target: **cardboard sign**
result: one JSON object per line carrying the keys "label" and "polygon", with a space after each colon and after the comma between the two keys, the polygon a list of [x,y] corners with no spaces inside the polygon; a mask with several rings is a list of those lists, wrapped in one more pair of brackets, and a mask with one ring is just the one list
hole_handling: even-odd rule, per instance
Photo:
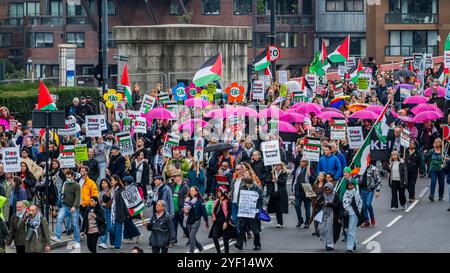
{"label": "cardboard sign", "polygon": [[140,111],[142,114],[146,114],[149,110],[153,109],[154,106],[157,99],[149,95],[145,94],[141,104]]}
{"label": "cardboard sign", "polygon": [[259,194],[257,192],[253,191],[245,190],[241,190],[240,193],[239,204],[238,213],[238,217],[247,218],[255,218],[255,215],[259,212],[257,208],[257,202],[259,198]]}
{"label": "cardboard sign", "polygon": [[311,90],[315,91],[316,90],[317,82],[317,78],[316,74],[306,74],[305,77],[306,80],[309,84],[311,88]]}
{"label": "cardboard sign", "polygon": [[433,68],[433,57],[431,53],[425,53],[423,57],[425,58],[425,68]]}
{"label": "cardboard sign", "polygon": [[147,123],[146,118],[142,117],[137,117],[134,122],[134,133],[147,133]]}
{"label": "cardboard sign", "polygon": [[6,173],[11,173],[20,172],[21,170],[21,166],[20,151],[19,146],[15,146],[17,147],[6,147],[2,149],[2,157],[3,171]]}
{"label": "cardboard sign", "polygon": [[264,83],[265,88],[269,87],[271,84],[272,78],[268,75],[261,75],[263,76],[259,76],[259,80],[262,80]]}
{"label": "cardboard sign", "polygon": [[345,118],[333,118],[333,122],[329,129],[331,129],[330,134],[331,139],[336,140],[341,140],[346,139],[346,132],[347,126],[345,120]]}
{"label": "cardboard sign", "polygon": [[204,153],[204,139],[202,138],[197,138],[195,139],[194,152],[194,161],[199,162],[203,161]]}
{"label": "cardboard sign", "polygon": [[367,92],[369,91],[369,78],[363,75],[360,75],[359,79],[358,77],[358,89],[362,91]]}
{"label": "cardboard sign", "polygon": [[351,68],[355,66],[356,64],[356,58],[354,57],[349,57],[348,61],[345,62],[345,66],[348,68]]}
{"label": "cardboard sign", "polygon": [[407,128],[403,128],[402,132],[401,130],[400,140],[400,144],[405,148],[409,148],[410,142],[410,132]]}
{"label": "cardboard sign", "polygon": [[320,138],[313,138],[310,137],[306,138],[305,144],[303,152],[303,158],[301,159],[304,159],[308,161],[318,162],[320,158],[321,151],[321,147]]}
{"label": "cardboard sign", "polygon": [[[14,131],[14,128],[17,126],[18,120],[9,120],[9,131]],[[8,128],[5,128],[5,130],[8,130]]]}
{"label": "cardboard sign", "polygon": [[98,137],[102,135],[101,133],[102,131],[101,124],[101,120],[99,116],[97,115],[90,115],[86,116],[86,136],[89,137]]}
{"label": "cardboard sign", "polygon": [[276,140],[273,141],[261,142],[261,148],[263,155],[264,162],[264,166],[268,166],[278,164],[282,163],[281,162],[281,158],[280,153],[279,142]]}
{"label": "cardboard sign", "polygon": [[349,144],[350,149],[355,149],[360,148],[363,144],[364,139],[363,136],[363,131],[361,126],[355,126],[353,127],[347,127],[347,132],[348,136]]}
{"label": "cardboard sign", "polygon": [[311,185],[312,184],[306,183],[302,183],[301,185],[305,193],[305,196],[308,198],[317,197],[317,195],[314,191]]}
{"label": "cardboard sign", "polygon": [[129,132],[124,132],[116,134],[117,142],[118,140],[118,146],[120,147],[120,151],[123,156],[129,155],[133,155],[134,153],[134,149],[131,137]]}
{"label": "cardboard sign", "polygon": [[264,87],[264,82],[260,80],[255,80],[252,85],[252,96],[253,100],[259,100],[264,99],[265,92]]}
{"label": "cardboard sign", "polygon": [[163,147],[163,156],[170,157],[168,158],[172,158],[172,152],[173,148],[179,145],[180,136],[173,133],[169,133],[166,137],[166,140]]}
{"label": "cardboard sign", "polygon": [[280,87],[280,97],[285,97],[287,96],[288,86],[285,84],[281,84]]}
{"label": "cardboard sign", "polygon": [[216,91],[217,87],[215,83],[210,83],[208,84],[207,85],[207,89],[208,93],[212,95],[216,93]]}
{"label": "cardboard sign", "polygon": [[[65,124],[64,129],[58,129],[58,134],[61,136],[65,136],[74,135],[78,133],[79,131],[79,127],[77,127],[76,119],[68,119],[70,120],[65,120]],[[89,117],[88,115],[86,118]]]}
{"label": "cardboard sign", "polygon": [[74,168],[75,166],[75,147],[76,146],[72,145],[61,146],[62,150],[61,151],[58,159],[60,163],[62,168]]}
{"label": "cardboard sign", "polygon": [[287,70],[279,70],[278,72],[277,70],[278,76],[278,82],[281,84],[285,83],[289,81],[289,71]]}
{"label": "cardboard sign", "polygon": [[138,188],[134,185],[127,185],[124,190],[121,194],[126,206],[127,206],[130,215],[133,216],[138,215],[142,212],[145,207],[145,205],[140,195]]}
{"label": "cardboard sign", "polygon": [[315,93],[316,91],[316,96],[324,97],[326,95],[327,89],[325,85],[317,85],[316,88]]}
{"label": "cardboard sign", "polygon": [[419,69],[419,64],[424,56],[423,57],[423,53],[413,53],[413,66],[415,69]]}
{"label": "cardboard sign", "polygon": [[125,131],[130,131],[132,127],[133,120],[131,118],[127,117],[125,117],[124,119],[123,117],[122,124],[122,130]]}
{"label": "cardboard sign", "polygon": [[75,146],[75,159],[77,162],[81,162],[89,160],[88,159],[88,149],[86,144],[79,144]]}

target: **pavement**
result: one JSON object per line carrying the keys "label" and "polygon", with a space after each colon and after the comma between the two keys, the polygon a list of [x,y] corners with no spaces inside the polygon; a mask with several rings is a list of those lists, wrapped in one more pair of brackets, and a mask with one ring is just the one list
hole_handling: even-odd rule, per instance
{"label": "pavement", "polygon": [[[417,200],[413,203],[408,203],[408,210],[390,211],[391,191],[387,184],[387,178],[382,178],[383,184],[380,198],[373,201],[373,205],[377,224],[373,227],[357,229],[357,237],[359,242],[357,252],[368,253],[405,253],[450,252],[450,237],[447,233],[450,229],[450,219],[448,190],[446,185],[444,200],[432,202],[428,201],[430,178],[419,178],[416,187],[416,196]],[[312,236],[313,226],[308,229],[294,227],[297,223],[295,209],[290,203],[289,214],[284,214],[284,228],[276,228],[275,215],[272,215],[272,222],[263,222],[261,237],[262,248],[260,252],[264,253],[268,252],[297,253],[326,252],[324,244],[317,236]],[[127,253],[136,245],[144,249],[144,252],[152,252],[148,245],[149,232],[143,228],[141,221],[136,221],[137,226],[144,237],[138,243],[130,244],[123,244],[119,251],[111,249],[99,249],[99,253]],[[63,243],[52,246],[52,253],[83,253],[88,252],[85,240],[81,241],[81,249],[72,249],[73,242],[68,239]],[[202,222],[197,239],[203,246],[206,253],[216,253],[214,245],[208,237],[209,231]],[[184,238],[180,227],[178,233],[178,244],[168,250],[172,253],[188,253],[188,248],[185,244],[188,238]],[[253,239],[249,239],[243,251],[237,250],[234,246],[235,241],[230,241],[230,253],[253,253]],[[346,244],[340,240],[335,246],[334,252],[346,252]],[[151,209],[147,208],[144,212],[145,218],[151,217]],[[12,248],[7,252],[15,252]]]}

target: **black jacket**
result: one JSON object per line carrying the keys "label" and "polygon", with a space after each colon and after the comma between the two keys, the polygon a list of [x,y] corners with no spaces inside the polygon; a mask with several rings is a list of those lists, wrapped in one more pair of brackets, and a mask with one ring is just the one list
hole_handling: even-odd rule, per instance
{"label": "black jacket", "polygon": [[129,213],[128,208],[127,208],[124,200],[121,194],[124,190],[124,188],[120,188],[120,186],[115,193],[114,197],[115,207],[115,218],[116,222],[121,223],[125,222],[126,219],[130,216]]}
{"label": "black jacket", "polygon": [[260,160],[252,162],[251,165],[252,168],[256,175],[257,176],[258,176],[262,183],[270,183],[271,181],[271,173],[269,169],[265,166],[263,160],[260,159]]}
{"label": "black jacket", "polygon": [[[141,161],[143,162],[139,163],[143,165],[143,170],[142,174],[141,183],[144,185],[148,185],[150,184],[149,169],[149,165],[145,161]],[[131,166],[131,174],[133,177],[135,182],[137,183],[137,181],[136,176],[139,165],[137,165],[135,160],[133,160]]]}
{"label": "black jacket", "polygon": [[112,156],[111,154],[109,165],[108,163],[108,170],[110,171],[111,175],[111,176],[115,174],[122,178],[124,177],[126,173],[125,166],[125,159],[120,153],[116,156]]}
{"label": "black jacket", "polygon": [[279,175],[277,182],[277,190],[275,193],[275,183],[271,181],[267,184],[268,193],[270,194],[268,205],[268,213],[288,213],[288,209],[289,203],[287,188],[286,186],[288,173],[284,172]]}
{"label": "black jacket", "polygon": [[165,211],[159,219],[157,217],[155,212],[150,220],[150,221],[146,227],[148,231],[152,231],[149,240],[149,245],[153,247],[168,247],[168,245],[176,242],[176,238],[175,229],[173,225],[173,222],[170,216]]}
{"label": "black jacket", "polygon": [[[405,162],[401,161],[399,165],[400,179],[400,186],[402,187],[406,187],[408,184],[408,172],[407,165]],[[392,172],[392,165],[390,164],[386,167],[388,167],[389,177],[389,186],[392,186],[392,175],[391,170]]]}
{"label": "black jacket", "polygon": [[425,173],[424,170],[424,162],[423,157],[418,150],[414,150],[416,151],[411,155],[409,149],[406,152],[406,159],[405,163],[407,164],[407,168],[409,173],[414,173],[417,175],[418,172],[422,174]]}
{"label": "black jacket", "polygon": [[98,163],[95,159],[91,159],[87,161],[86,160],[85,165],[90,168],[89,169],[88,175],[94,182],[97,181],[98,176],[99,178],[100,170],[98,164]]}
{"label": "black jacket", "polygon": [[187,221],[188,224],[192,224],[199,220],[203,217],[203,218],[206,224],[208,221],[208,217],[205,206],[203,202],[205,202],[200,198],[198,198],[196,202],[189,211]]}
{"label": "black jacket", "polygon": [[83,218],[82,226],[81,227],[80,232],[87,234],[89,229],[89,221],[88,217],[90,210],[92,210],[93,209],[96,216],[96,221],[98,229],[100,234],[104,234],[106,231],[106,220],[102,210],[100,206],[96,211],[93,207],[87,207],[87,208],[84,213]]}
{"label": "black jacket", "polygon": [[[181,211],[183,207],[184,203],[184,199],[188,193],[189,192],[189,188],[188,184],[184,181],[183,181],[179,188],[178,193],[177,191],[178,197],[178,204],[179,208],[177,208]],[[175,191],[176,183],[171,183],[169,186],[172,192],[172,195],[175,194],[174,189]]]}

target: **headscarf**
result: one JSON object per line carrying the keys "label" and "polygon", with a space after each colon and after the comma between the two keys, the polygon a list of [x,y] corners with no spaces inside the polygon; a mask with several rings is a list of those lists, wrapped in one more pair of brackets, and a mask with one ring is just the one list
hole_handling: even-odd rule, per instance
{"label": "headscarf", "polygon": [[330,203],[333,202],[335,195],[334,189],[334,185],[332,183],[328,182],[327,182],[324,187],[324,190],[327,188],[331,189],[331,193],[328,193],[324,191],[324,194],[325,201],[326,203]]}
{"label": "headscarf", "polygon": [[27,227],[26,240],[31,240],[33,233],[37,234],[36,235],[36,238],[39,239],[37,230],[39,227],[41,223],[41,214],[39,210],[38,210],[35,216],[33,217],[28,218],[27,223]]}

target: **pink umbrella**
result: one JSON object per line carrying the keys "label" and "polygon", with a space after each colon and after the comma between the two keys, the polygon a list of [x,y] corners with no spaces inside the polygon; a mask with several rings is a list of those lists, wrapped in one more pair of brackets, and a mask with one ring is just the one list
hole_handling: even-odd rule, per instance
{"label": "pink umbrella", "polygon": [[250,117],[256,117],[258,116],[258,112],[254,109],[250,107],[244,106],[239,106],[233,109],[232,113],[236,113],[238,115],[242,115]]}
{"label": "pink umbrella", "polygon": [[[298,131],[294,126],[287,122],[283,121],[278,121],[278,128],[279,132],[297,133]],[[268,126],[269,125],[265,125],[264,127],[267,131]]]}
{"label": "pink umbrella", "polygon": [[414,117],[408,116],[397,116],[396,118],[402,121],[407,122],[414,122]]}
{"label": "pink umbrella", "polygon": [[164,108],[160,107],[152,109],[151,110],[147,112],[146,116],[147,120],[152,119],[164,119],[166,120],[175,119],[175,115],[170,111]]}
{"label": "pink umbrella", "polygon": [[367,107],[366,106],[365,110],[374,112],[375,113],[379,115],[380,114],[381,114],[384,108],[384,106],[378,105],[372,105]]}
{"label": "pink umbrella", "polygon": [[294,104],[291,108],[295,108],[295,109],[301,105],[305,104],[305,102],[298,102]]}
{"label": "pink umbrella", "polygon": [[376,120],[378,117],[378,115],[372,111],[365,110],[361,110],[354,113],[350,116],[350,118],[359,119],[365,119]]}
{"label": "pink umbrella", "polygon": [[425,103],[429,101],[429,98],[423,97],[425,96],[415,95],[417,96],[412,96],[407,98],[402,102],[405,104],[418,104]]}
{"label": "pink umbrella", "polygon": [[278,117],[279,118],[285,115],[285,112],[277,108],[271,107],[269,108],[267,108],[260,111],[258,115],[259,118]]}
{"label": "pink umbrella", "polygon": [[[444,87],[438,86],[437,89],[437,96],[440,97],[445,97],[446,89]],[[433,92],[431,87],[427,88],[424,92],[424,95],[428,97],[431,97]]]}
{"label": "pink umbrella", "polygon": [[331,111],[335,112],[342,113],[342,111],[333,107],[328,107],[321,109],[322,112],[326,112]]}
{"label": "pink umbrella", "polygon": [[426,121],[430,121],[442,118],[444,116],[434,111],[426,111],[418,114],[413,118],[413,122],[416,123],[423,123]]}
{"label": "pink umbrella", "polygon": [[323,108],[323,106],[321,109],[320,105],[312,103],[305,103],[296,108],[296,112],[304,115],[308,114],[312,112],[316,114],[319,114]]}
{"label": "pink umbrella", "polygon": [[290,113],[286,113],[286,115],[281,117],[280,119],[281,121],[290,122],[295,122],[300,123],[304,122],[305,116],[301,114],[289,112]]}
{"label": "pink umbrella", "polygon": [[10,128],[9,121],[5,119],[0,119],[0,125],[3,125],[5,128],[5,130],[10,130],[8,129]]}
{"label": "pink umbrella", "polygon": [[292,107],[286,110],[285,113],[296,113],[296,107],[295,109],[293,105]]}
{"label": "pink umbrella", "polygon": [[198,98],[191,98],[189,99],[188,99],[184,102],[185,106],[201,108],[206,108],[206,107],[211,105],[212,104],[208,101]]}
{"label": "pink umbrella", "polygon": [[202,128],[208,125],[208,122],[205,121],[200,119],[190,119],[190,120],[183,122],[178,128],[179,131],[187,130],[191,132],[193,132],[198,128]]}
{"label": "pink umbrella", "polygon": [[436,105],[432,104],[420,104],[414,107],[410,110],[412,113],[416,115],[421,112],[429,111],[433,111],[438,113],[442,115],[444,115],[443,114],[442,110],[437,107]]}
{"label": "pink umbrella", "polygon": [[318,114],[318,117],[323,120],[327,120],[330,121],[334,118],[344,118],[346,117],[342,114],[337,112],[331,111],[325,111],[327,112],[322,112]]}

